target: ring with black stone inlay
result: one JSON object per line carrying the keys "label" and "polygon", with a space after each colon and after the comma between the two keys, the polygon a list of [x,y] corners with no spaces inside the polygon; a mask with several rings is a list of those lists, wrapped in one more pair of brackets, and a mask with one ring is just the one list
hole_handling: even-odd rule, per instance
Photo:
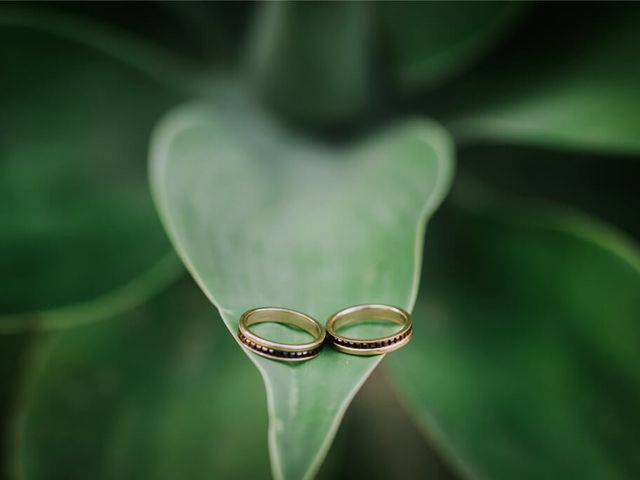
{"label": "ring with black stone inlay", "polygon": [[[384,354],[398,349],[407,344],[410,340],[413,332],[410,314],[398,307],[381,304],[366,304],[349,307],[336,313],[329,318],[326,326],[327,336],[333,347],[341,352],[353,355],[366,356]],[[401,329],[393,334],[384,337],[368,339],[358,339],[337,334],[337,330],[348,325],[369,320],[385,320],[401,325]]]}
{"label": "ring with black stone inlay", "polygon": [[[243,346],[264,357],[284,361],[302,361],[311,359],[318,355],[322,349],[325,338],[325,329],[313,318],[297,311],[278,307],[263,307],[246,311],[241,317],[239,324],[238,338]],[[264,338],[251,331],[249,327],[259,323],[281,323],[295,326],[310,334],[313,338],[312,342],[297,344],[281,343]]]}

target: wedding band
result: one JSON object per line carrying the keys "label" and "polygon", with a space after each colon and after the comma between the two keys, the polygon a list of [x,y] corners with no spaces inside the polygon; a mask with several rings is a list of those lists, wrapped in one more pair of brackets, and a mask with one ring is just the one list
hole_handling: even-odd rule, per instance
{"label": "wedding band", "polygon": [[[325,330],[319,323],[312,318],[302,313],[290,309],[271,307],[264,307],[249,310],[242,314],[239,323],[238,337],[243,346],[264,357],[285,361],[304,361],[315,357],[321,352],[325,338]],[[272,341],[264,338],[250,331],[249,327],[259,323],[281,323],[295,326],[310,334],[314,338],[311,342],[299,344],[290,344]]]}
{"label": "wedding band", "polygon": [[[326,325],[327,335],[334,348],[344,353],[362,356],[376,355],[390,352],[400,348],[408,343],[412,335],[412,327],[410,315],[402,309],[394,306],[379,304],[368,304],[349,307],[336,313],[329,318]],[[338,335],[337,330],[341,328],[365,320],[387,320],[398,324],[403,327],[394,334],[379,338],[367,339],[359,339]]]}

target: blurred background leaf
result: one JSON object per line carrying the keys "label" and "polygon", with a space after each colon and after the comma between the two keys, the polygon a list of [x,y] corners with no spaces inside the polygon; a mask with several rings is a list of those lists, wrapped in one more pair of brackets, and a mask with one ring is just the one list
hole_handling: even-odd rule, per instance
{"label": "blurred background leaf", "polygon": [[319,480],[364,478],[372,480],[384,479],[425,478],[431,480],[454,480],[459,478],[442,459],[440,453],[422,433],[399,398],[387,376],[390,372],[385,368],[383,363],[382,367],[375,370],[360,389],[346,413],[331,450],[318,475]]}
{"label": "blurred background leaf", "polygon": [[158,45],[183,59],[187,59],[217,69],[223,66],[228,67],[234,65],[239,49],[246,34],[247,25],[254,6],[251,2],[201,2],[197,1],[181,2],[154,1],[140,2],[127,2],[125,8],[109,2],[64,2],[47,2],[47,6],[53,9],[96,20],[130,33],[146,38],[148,42]]}
{"label": "blurred background leaf", "polygon": [[[0,12],[0,62],[3,66],[0,87],[2,114],[0,119],[0,268],[3,277],[0,295],[0,330],[42,327],[73,323],[71,309],[58,314],[49,310],[83,303],[82,313],[73,317],[85,321],[112,313],[110,306],[120,308],[135,303],[164,285],[180,271],[155,212],[148,192],[146,166],[147,146],[150,129],[160,114],[187,94],[187,73],[153,50],[96,25],[21,9],[3,8]],[[46,313],[41,319],[33,313],[42,311]],[[183,79],[184,89],[173,82]]]}
{"label": "blurred background leaf", "polygon": [[266,442],[267,424],[264,395],[259,376],[229,338],[214,309],[191,281],[183,280],[149,303],[115,319],[54,334],[40,347],[42,366],[35,371],[21,414],[18,468],[28,479],[152,479],[269,478],[269,466]]}
{"label": "blurred background leaf", "polygon": [[20,393],[24,389],[25,375],[30,369],[31,361],[30,334],[20,333],[0,336],[0,384],[0,478],[13,478],[13,459],[16,447],[16,431],[12,428],[16,417],[18,406],[22,399]]}
{"label": "blurred background leaf", "polygon": [[459,73],[474,63],[493,46],[498,42],[514,23],[525,6],[524,2],[403,2],[377,2],[375,6],[383,40],[387,41],[397,81],[401,87],[410,90],[426,88]]}
{"label": "blurred background leaf", "polygon": [[640,332],[637,321],[640,308],[640,255],[637,247],[615,231],[581,215],[548,206],[521,203],[515,199],[464,195],[459,207],[448,207],[430,231],[422,293],[414,314],[416,334],[413,343],[387,360],[417,419],[465,478],[636,478],[640,472],[640,445],[632,427],[640,421],[636,406],[640,400]]}
{"label": "blurred background leaf", "polygon": [[370,6],[365,2],[346,1],[342,2],[265,2],[260,5],[248,53],[248,59],[252,82],[271,106],[298,120],[326,123],[332,121],[343,120],[363,110],[371,94],[371,56],[372,28]]}
{"label": "blurred background leaf", "polygon": [[459,142],[498,142],[607,153],[636,154],[640,151],[640,96],[637,89],[640,84],[640,64],[637,60],[637,47],[640,41],[640,32],[637,27],[640,20],[640,6],[631,3],[614,5],[594,3],[570,9],[568,16],[561,6],[545,5],[513,42],[516,48],[505,50],[473,74],[448,87],[448,94],[441,96],[443,115]]}
{"label": "blurred background leaf", "polygon": [[501,191],[533,199],[545,199],[577,209],[597,218],[602,219],[640,241],[640,226],[638,184],[640,177],[640,162],[632,156],[619,157],[613,163],[610,156],[567,151],[542,151],[538,148],[510,145],[492,145],[488,144],[462,149],[459,155],[459,170]]}
{"label": "blurred background leaf", "polygon": [[[435,124],[421,120],[390,129],[353,148],[337,148],[309,142],[284,130],[247,101],[222,97],[218,101],[194,104],[172,113],[161,125],[154,136],[151,166],[152,185],[158,208],[179,254],[199,284],[219,309],[234,336],[242,311],[264,305],[276,305],[301,310],[324,322],[329,315],[343,306],[376,301],[412,308],[416,285],[424,224],[448,188],[452,167],[452,154],[447,135]],[[270,441],[275,478],[309,478],[316,472],[352,396],[381,358],[351,357],[328,350],[315,360],[294,366],[249,355],[263,374],[267,389],[270,413]],[[279,329],[270,332],[290,341],[295,338]]]}

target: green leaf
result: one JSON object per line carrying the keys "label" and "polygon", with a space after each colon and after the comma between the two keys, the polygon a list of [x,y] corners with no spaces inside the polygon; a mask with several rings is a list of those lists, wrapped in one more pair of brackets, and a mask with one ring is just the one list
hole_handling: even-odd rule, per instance
{"label": "green leaf", "polygon": [[19,393],[24,386],[25,379],[29,369],[31,349],[31,334],[24,333],[0,336],[0,376],[1,380],[0,389],[0,478],[10,479],[15,477],[13,466],[13,457],[15,453],[15,444],[16,432],[9,427],[13,422],[16,414],[17,406],[20,397]]}
{"label": "green leaf", "polygon": [[318,480],[331,479],[357,479],[378,480],[401,479],[460,480],[445,463],[431,441],[424,437],[402,403],[388,378],[389,372],[383,363],[367,380],[356,396],[345,416],[332,448],[318,476]]}
{"label": "green leaf", "polygon": [[388,42],[393,56],[398,81],[404,88],[411,89],[425,88],[441,82],[471,65],[490,49],[504,34],[522,9],[524,3],[514,2],[382,2],[376,5],[383,35]]}
{"label": "green leaf", "polygon": [[466,149],[460,159],[459,170],[471,175],[475,178],[502,191],[531,198],[542,198],[567,205],[599,218],[606,218],[608,223],[640,240],[640,199],[637,180],[640,176],[640,163],[634,157],[622,157],[617,159],[613,169],[610,155],[587,155],[583,153],[564,151],[545,151],[542,156],[539,148],[529,147],[497,145],[493,144]]}
{"label": "green leaf", "polygon": [[364,2],[267,2],[262,5],[255,23],[255,29],[248,60],[254,83],[268,102],[291,116],[308,120],[321,122],[345,119],[363,108],[370,95],[369,77],[371,32],[368,5]]}
{"label": "green leaf", "polygon": [[3,287],[0,292],[0,331],[34,328],[48,328],[108,316],[113,310],[130,306],[164,285],[180,271],[153,208],[146,181],[147,142],[150,130],[158,116],[186,95],[175,84],[181,81],[188,89],[187,79],[174,74],[177,69],[165,58],[127,38],[94,25],[20,9],[2,8],[0,12],[0,62],[4,68],[0,80],[0,205],[0,266]]}
{"label": "green leaf", "polygon": [[461,105],[449,114],[446,122],[462,142],[498,142],[537,145],[546,147],[634,154],[640,152],[640,136],[637,131],[640,120],[640,96],[637,91],[640,80],[640,63],[636,61],[640,32],[637,27],[640,17],[640,9],[633,6],[626,8],[618,6],[616,15],[606,15],[595,7],[586,10],[591,14],[590,22],[567,32],[566,24],[562,24],[554,39],[560,37],[561,47],[554,41],[540,47],[516,51],[507,61],[499,63],[481,74],[470,77],[466,84],[457,86],[455,94]]}
{"label": "green leaf", "polygon": [[[335,311],[348,305],[379,301],[411,309],[416,293],[424,224],[447,190],[451,175],[452,153],[448,134],[431,121],[416,121],[391,129],[360,145],[340,148],[313,144],[285,131],[247,103],[222,99],[216,102],[197,104],[178,110],[164,121],[154,136],[151,163],[151,181],[157,205],[173,243],[193,276],[220,312],[234,338],[241,312],[251,308],[270,304],[304,311],[323,323]],[[270,413],[270,449],[275,478],[311,478],[321,463],[346,408],[359,387],[381,358],[351,357],[328,349],[314,360],[296,365],[264,359],[247,352],[264,377]]]}
{"label": "green leaf", "polygon": [[430,238],[431,249],[426,266],[426,286],[414,311],[415,331],[413,343],[390,359],[399,386],[428,436],[436,440],[453,463],[469,478],[637,478],[640,473],[640,450],[635,426],[640,422],[637,406],[640,401],[640,329],[640,254],[637,247],[615,232],[589,218],[554,207],[524,206],[509,198],[450,215],[440,234]]}
{"label": "green leaf", "polygon": [[144,306],[115,319],[58,333],[41,347],[40,360],[42,364],[29,390],[20,425],[19,466],[26,479],[155,479],[268,478],[268,458],[266,445],[267,419],[259,377],[228,339],[211,306],[191,282],[181,282]]}

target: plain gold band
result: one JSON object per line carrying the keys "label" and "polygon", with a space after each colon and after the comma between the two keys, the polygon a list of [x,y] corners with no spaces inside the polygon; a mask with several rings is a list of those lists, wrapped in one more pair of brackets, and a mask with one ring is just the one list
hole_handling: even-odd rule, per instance
{"label": "plain gold band", "polygon": [[[242,314],[239,323],[238,337],[245,347],[264,357],[285,361],[304,361],[315,357],[321,352],[325,338],[325,329],[315,320],[311,317],[295,310],[273,307],[265,307],[249,310]],[[300,344],[287,344],[266,339],[250,331],[248,327],[260,323],[277,323],[293,325],[312,335],[313,341]]]}
{"label": "plain gold band", "polygon": [[[344,353],[362,356],[379,355],[399,349],[410,341],[412,334],[412,325],[409,313],[400,308],[382,304],[366,304],[349,307],[336,313],[329,318],[326,325],[327,335],[334,348]],[[387,320],[398,324],[403,327],[394,334],[383,337],[363,340],[339,335],[336,331],[342,327],[365,320]]]}

